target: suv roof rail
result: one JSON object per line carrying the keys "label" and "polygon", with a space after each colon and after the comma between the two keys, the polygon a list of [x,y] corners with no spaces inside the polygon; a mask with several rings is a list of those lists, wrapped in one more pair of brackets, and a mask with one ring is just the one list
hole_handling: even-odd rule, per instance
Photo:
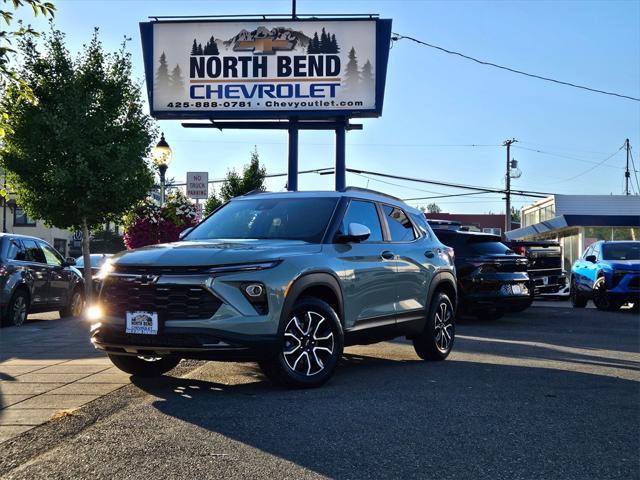
{"label": "suv roof rail", "polygon": [[339,191],[343,192],[347,192],[351,191],[369,193],[386,197],[404,203],[402,199],[391,195],[374,190],[361,187],[349,186]]}
{"label": "suv roof rail", "polygon": [[240,195],[241,197],[259,194],[266,193],[271,193],[265,190],[255,189],[254,189],[242,195]]}

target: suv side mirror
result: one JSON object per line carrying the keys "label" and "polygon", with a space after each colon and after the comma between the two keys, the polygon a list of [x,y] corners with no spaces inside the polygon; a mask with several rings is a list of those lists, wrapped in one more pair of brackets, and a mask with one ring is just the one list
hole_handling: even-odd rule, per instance
{"label": "suv side mirror", "polygon": [[366,226],[358,223],[350,223],[348,229],[348,234],[344,235],[340,235],[337,240],[342,243],[349,243],[353,242],[358,243],[366,240],[370,237],[371,233],[370,229]]}
{"label": "suv side mirror", "polygon": [[588,262],[595,263],[597,262],[597,259],[595,255],[589,255],[584,259]]}
{"label": "suv side mirror", "polygon": [[179,235],[179,240],[181,240],[192,231],[194,227],[187,227],[187,228],[181,231]]}
{"label": "suv side mirror", "polygon": [[75,258],[71,257],[67,257],[65,260],[65,266],[74,266],[76,265],[76,261]]}

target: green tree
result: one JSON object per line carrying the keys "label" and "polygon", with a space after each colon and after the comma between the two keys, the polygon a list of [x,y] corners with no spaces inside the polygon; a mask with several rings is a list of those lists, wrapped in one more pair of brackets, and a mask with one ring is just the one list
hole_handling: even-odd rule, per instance
{"label": "green tree", "polygon": [[233,169],[229,170],[225,180],[221,187],[220,192],[221,200],[225,202],[234,197],[242,195],[252,191],[258,190],[263,191],[265,190],[264,182],[266,174],[266,169],[260,165],[257,147],[251,153],[250,163],[243,168],[242,176]]}
{"label": "green tree", "polygon": [[214,190],[211,194],[206,201],[203,208],[203,216],[207,216],[210,214],[220,206],[224,203],[219,199]]}
{"label": "green tree", "polygon": [[442,210],[440,206],[435,203],[431,203],[426,206],[426,211],[429,213],[442,213]]}
{"label": "green tree", "polygon": [[516,209],[515,207],[511,206],[511,218],[512,222],[516,222],[520,223],[521,221],[520,210]]}
{"label": "green tree", "polygon": [[[34,96],[26,81],[20,77],[10,63],[12,56],[15,52],[14,43],[27,35],[36,36],[40,34],[29,27],[24,27],[19,21],[18,28],[12,27],[14,11],[23,6],[31,6],[35,16],[40,15],[54,17],[55,7],[52,3],[41,0],[0,0],[0,20],[6,25],[5,29],[0,28],[0,97],[5,96],[8,88],[12,86],[14,92],[18,92],[18,101],[34,101]],[[0,143],[9,127],[8,122],[8,113],[0,109]],[[10,3],[9,10],[3,5]]]}
{"label": "green tree", "polygon": [[32,91],[37,103],[19,102],[20,90],[9,86],[6,97],[0,98],[0,108],[7,112],[10,129],[0,152],[12,186],[20,203],[31,217],[42,219],[48,224],[82,231],[87,299],[91,298],[90,243],[90,230],[111,221],[118,221],[131,206],[146,196],[153,183],[153,175],[146,161],[155,133],[152,119],[144,113],[140,86],[131,80],[131,57],[123,44],[121,50],[115,53],[104,52],[96,30],[91,41],[74,61],[66,47],[64,35],[55,29],[46,39],[45,50],[41,53],[32,38],[28,37],[21,42],[20,49],[25,61],[19,75]]}

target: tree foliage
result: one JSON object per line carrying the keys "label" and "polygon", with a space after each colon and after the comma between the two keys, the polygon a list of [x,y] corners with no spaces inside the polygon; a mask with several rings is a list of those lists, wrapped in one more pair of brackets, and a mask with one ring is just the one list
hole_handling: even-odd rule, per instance
{"label": "tree foliage", "polygon": [[442,213],[442,210],[440,206],[435,203],[431,203],[426,206],[426,211],[429,213]]}
{"label": "tree foliage", "polygon": [[[19,23],[17,28],[12,27],[14,11],[23,6],[31,6],[35,16],[40,15],[54,17],[55,7],[51,2],[40,0],[0,0],[0,25],[2,21],[6,27],[0,27],[0,97],[5,95],[10,84],[18,95],[18,99],[33,102],[35,99],[29,86],[10,65],[11,56],[15,53],[15,42],[28,35],[35,36],[40,35],[36,31]],[[8,113],[0,109],[0,142],[4,137],[9,127],[7,123],[8,119]],[[11,10],[7,9],[6,4],[10,4]]]}
{"label": "tree foliage", "polygon": [[203,208],[203,212],[204,216],[208,216],[210,214],[220,206],[224,203],[218,198],[214,190],[206,201]]}
{"label": "tree foliage", "polygon": [[266,169],[260,165],[258,152],[255,148],[251,153],[250,163],[243,168],[242,175],[238,174],[235,169],[229,170],[225,180],[221,187],[220,192],[221,199],[224,203],[232,198],[257,190],[261,192],[265,190],[264,182],[266,174]]}
{"label": "tree foliage", "polygon": [[[34,94],[37,103],[21,102],[19,87],[10,85],[0,103],[0,111],[7,112],[8,131],[0,153],[10,182],[19,202],[31,217],[62,228],[81,229],[87,238],[91,228],[116,220],[135,203],[146,196],[153,183],[153,176],[146,160],[155,133],[152,119],[144,113],[139,85],[131,81],[131,60],[123,45],[121,50],[112,54],[104,52],[96,29],[93,38],[74,61],[65,45],[64,35],[55,29],[47,36],[45,49],[41,52],[32,37],[26,37],[19,43],[25,66],[18,73]],[[86,256],[89,248],[88,239],[83,249]]]}

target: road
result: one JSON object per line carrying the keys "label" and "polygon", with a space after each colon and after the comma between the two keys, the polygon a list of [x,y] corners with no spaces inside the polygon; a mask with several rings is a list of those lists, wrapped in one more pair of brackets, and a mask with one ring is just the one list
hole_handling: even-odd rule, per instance
{"label": "road", "polygon": [[492,323],[464,322],[458,324],[454,352],[446,362],[426,363],[419,360],[408,343],[401,341],[349,348],[334,378],[321,389],[288,391],[271,386],[253,364],[187,362],[170,376],[150,381],[133,380],[134,384],[94,401],[63,420],[42,425],[6,443],[0,454],[0,474],[9,479],[64,478],[118,479],[169,478],[294,479],[326,477],[356,479],[398,478],[477,479],[627,479],[640,477],[640,393],[639,316],[629,312],[605,313],[590,309],[553,308],[551,303]]}

